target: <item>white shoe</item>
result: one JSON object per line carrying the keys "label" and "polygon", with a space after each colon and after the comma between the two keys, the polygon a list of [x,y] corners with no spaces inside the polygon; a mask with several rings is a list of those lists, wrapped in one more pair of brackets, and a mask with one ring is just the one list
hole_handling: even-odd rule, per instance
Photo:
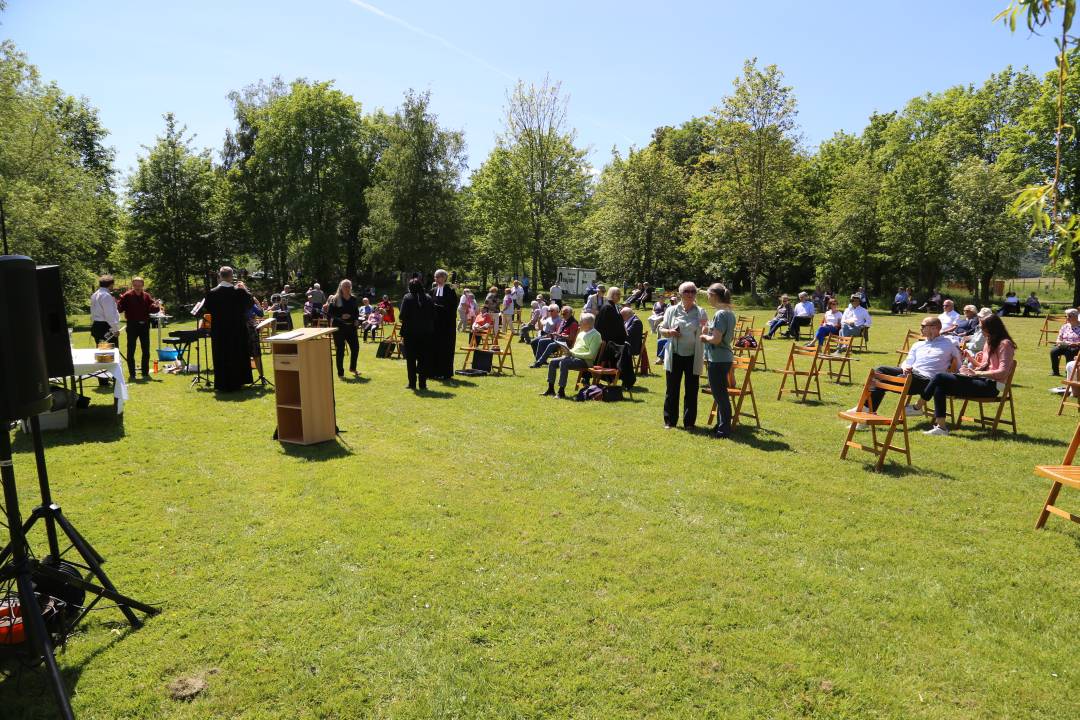
{"label": "white shoe", "polygon": [[926,435],[937,436],[945,436],[949,435],[949,431],[944,427],[935,425],[929,430],[922,432]]}
{"label": "white shoe", "polygon": [[870,408],[865,406],[860,409],[857,405],[846,412],[851,413],[856,413],[863,412],[867,413],[871,412]]}
{"label": "white shoe", "polygon": [[924,414],[923,410],[913,405],[907,405],[904,409],[905,415],[906,417],[916,416]]}

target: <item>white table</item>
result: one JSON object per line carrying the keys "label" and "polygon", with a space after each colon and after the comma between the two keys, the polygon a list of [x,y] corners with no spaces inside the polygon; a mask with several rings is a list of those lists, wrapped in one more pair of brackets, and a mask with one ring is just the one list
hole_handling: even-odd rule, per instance
{"label": "white table", "polygon": [[114,349],[110,351],[113,356],[112,361],[103,363],[97,362],[94,356],[98,351],[94,349],[71,349],[75,376],[88,375],[105,371],[110,373],[114,379],[114,398],[116,409],[118,415],[123,413],[124,405],[129,396],[124,374],[123,365],[118,351]]}

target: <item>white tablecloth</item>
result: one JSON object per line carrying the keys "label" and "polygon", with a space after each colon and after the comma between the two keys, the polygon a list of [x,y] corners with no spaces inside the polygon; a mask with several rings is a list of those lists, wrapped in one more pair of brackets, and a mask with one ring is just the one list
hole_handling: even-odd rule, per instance
{"label": "white tablecloth", "polygon": [[97,351],[93,349],[72,349],[72,355],[75,375],[77,376],[106,371],[110,373],[115,380],[114,385],[114,395],[118,414],[123,412],[125,402],[128,398],[128,391],[124,375],[123,366],[118,351],[113,348],[113,361],[104,363],[97,362],[94,356]]}

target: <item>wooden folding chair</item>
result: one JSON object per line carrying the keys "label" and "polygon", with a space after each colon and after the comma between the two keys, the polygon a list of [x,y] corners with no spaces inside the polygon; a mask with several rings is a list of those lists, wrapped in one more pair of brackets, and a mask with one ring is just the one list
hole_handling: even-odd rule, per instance
{"label": "wooden folding chair", "polygon": [[767,361],[764,351],[764,346],[763,337],[765,332],[765,328],[754,329],[750,328],[744,333],[736,335],[736,340],[746,335],[752,336],[757,344],[756,348],[750,348],[734,347],[733,351],[736,357],[745,357],[753,360],[753,364],[755,368],[760,365],[762,369],[768,370]]}
{"label": "wooden folding chair", "polygon": [[743,334],[753,329],[755,322],[755,316],[738,315],[736,319],[736,326],[737,330],[741,328]]}
{"label": "wooden folding chair", "polygon": [[[607,358],[607,348],[608,344],[606,341],[601,343],[596,362],[592,367],[579,370],[577,381],[575,385],[575,389],[582,387],[591,380],[598,383],[604,380],[611,386],[617,385],[621,379],[621,373],[617,365],[616,358]],[[627,387],[627,392],[632,396],[631,390]]]}
{"label": "wooden folding chair", "polygon": [[1072,370],[1064,380],[1064,384],[1065,390],[1062,394],[1057,414],[1060,416],[1067,405],[1076,407],[1080,413],[1080,362],[1076,362]]}
{"label": "wooden folding chair", "polygon": [[[507,360],[509,360],[509,365],[513,375],[516,375],[516,370],[514,365],[513,348],[515,341],[515,336],[513,332],[506,333],[506,335],[502,345],[494,345],[493,354],[493,372],[504,373]],[[494,361],[498,359],[498,366],[494,368]]]}
{"label": "wooden folding chair", "polygon": [[905,338],[902,345],[898,350],[898,357],[896,365],[900,365],[914,343],[924,339],[920,330],[907,330]]}
{"label": "wooden folding chair", "polygon": [[650,362],[647,350],[649,333],[650,332],[644,329],[642,339],[641,350],[633,359],[633,366],[636,374],[640,376],[646,376],[650,374]]}
{"label": "wooden folding chair", "polygon": [[1044,319],[1044,324],[1040,330],[1040,334],[1037,346],[1050,345],[1056,341],[1058,332],[1060,328],[1067,320],[1067,316],[1063,314],[1047,314]]}
{"label": "wooden folding chair", "polygon": [[[743,416],[753,419],[757,428],[761,427],[752,384],[752,374],[754,361],[748,358],[736,357],[728,374],[728,393],[732,409],[731,426],[735,427]],[[714,398],[708,421],[710,427],[715,424],[718,411],[718,406]],[[744,402],[748,397],[751,403],[752,412],[743,410]],[[708,386],[704,386],[702,391],[711,395],[711,390]]]}
{"label": "wooden folding chair", "polygon": [[401,336],[401,323],[395,323],[387,340],[392,344],[392,348],[388,358],[391,359],[403,359],[403,340]]}
{"label": "wooden folding chair", "polygon": [[[798,396],[800,401],[805,401],[812,392],[821,401],[821,396],[819,379],[820,363],[818,346],[807,347],[798,343],[792,343],[784,370],[782,370],[783,378],[777,396],[778,401],[785,392],[792,393]],[[796,358],[809,358],[809,367],[804,370],[798,369]],[[793,387],[789,389],[785,387],[789,379],[792,381]],[[799,378],[805,378],[804,386],[800,387]],[[815,389],[811,391],[811,382],[813,382]]]}
{"label": "wooden folding chair", "polygon": [[478,350],[489,350],[491,345],[490,340],[492,333],[489,331],[475,333],[469,332],[469,341],[468,346],[457,349],[464,352],[463,364],[460,369],[464,370],[469,367],[469,363],[474,352]]}
{"label": "wooden folding chair", "polygon": [[[852,360],[851,353],[853,341],[853,337],[844,337],[836,335],[829,335],[826,340],[822,352],[819,356],[819,366],[828,363],[827,375],[835,382],[839,384],[845,377],[848,383],[852,382],[851,364]],[[834,363],[839,366],[834,369]]]}
{"label": "wooden folding chair", "polygon": [[[910,445],[904,408],[908,404],[911,376],[899,377],[883,374],[870,369],[855,411],[840,411],[838,417],[849,422],[849,428],[840,453],[841,459],[845,459],[850,448],[854,448],[870,452],[876,456],[875,470],[881,470],[889,450],[904,453],[908,465],[911,465]],[[896,405],[891,416],[867,410],[872,407],[871,392],[875,387],[888,393],[897,395]],[[868,425],[871,431],[872,445],[865,445],[852,441],[860,423]],[[894,445],[893,441],[897,428],[902,430],[903,446]],[[877,430],[887,428],[884,439],[879,442]]]}
{"label": "wooden folding chair", "polygon": [[850,336],[853,340],[852,345],[852,350],[855,351],[863,352],[868,350],[869,336],[869,328],[865,326],[862,326],[857,334]]}
{"label": "wooden folding chair", "polygon": [[1042,529],[1051,513],[1080,524],[1080,516],[1074,515],[1056,506],[1057,497],[1062,487],[1066,486],[1076,489],[1080,489],[1080,466],[1073,465],[1073,461],[1080,444],[1080,424],[1078,424],[1070,444],[1066,452],[1061,465],[1036,466],[1034,470],[1035,474],[1051,479],[1053,483],[1046,501],[1039,515],[1035,529]]}
{"label": "wooden folding chair", "polygon": [[[992,398],[965,398],[956,417],[955,425],[958,429],[965,420],[974,422],[984,428],[989,428],[992,434],[996,434],[999,425],[1011,426],[1013,434],[1017,433],[1012,392],[1012,383],[1017,364],[1017,360],[1014,360],[1005,383],[1005,388],[996,396]],[[965,416],[964,413],[969,403],[976,403],[979,407],[979,417],[973,417]],[[998,405],[996,411],[992,416],[987,416],[985,412],[986,405],[994,405]],[[1008,409],[1008,418],[1002,417],[1007,403]]]}

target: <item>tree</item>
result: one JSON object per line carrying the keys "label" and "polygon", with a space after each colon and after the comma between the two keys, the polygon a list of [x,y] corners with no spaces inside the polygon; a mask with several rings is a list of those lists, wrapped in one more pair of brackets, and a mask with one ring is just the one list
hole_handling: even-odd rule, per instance
{"label": "tree", "polygon": [[983,305],[989,305],[991,298],[990,282],[999,270],[1015,271],[1022,254],[1028,244],[1022,223],[1008,212],[1010,200],[1017,188],[1007,179],[1001,169],[977,157],[968,157],[953,173],[949,182],[951,196],[948,211],[953,246],[964,250],[953,255],[957,271],[971,280],[978,280],[978,296]]}
{"label": "tree", "polygon": [[532,268],[531,275],[540,287],[541,273],[551,273],[555,268],[556,248],[560,240],[566,241],[573,233],[570,220],[577,217],[588,196],[588,169],[584,151],[575,147],[575,132],[567,124],[567,99],[561,95],[561,85],[546,78],[539,87],[519,82],[507,101],[505,131],[499,141],[509,150],[514,177],[527,196],[531,238],[529,252]]}
{"label": "tree", "polygon": [[593,199],[594,208],[586,223],[586,231],[599,247],[600,268],[606,277],[649,281],[655,284],[657,280],[673,276],[678,268],[684,236],[682,225],[687,212],[687,190],[684,174],[670,158],[653,145],[641,150],[631,149],[625,160],[614,150],[611,161],[603,171]]}
{"label": "tree", "polygon": [[375,173],[375,183],[366,193],[371,223],[364,245],[373,263],[381,270],[432,270],[438,263],[456,260],[461,253],[462,227],[458,194],[461,173],[465,165],[464,140],[461,132],[441,129],[436,115],[430,112],[430,94],[409,91],[399,109],[382,123],[379,131],[386,139],[387,144]]}
{"label": "tree", "polygon": [[734,90],[713,113],[708,135],[710,151],[701,161],[706,167],[694,181],[692,193],[693,217],[691,247],[710,273],[725,272],[743,274],[751,295],[757,298],[759,281],[769,262],[788,254],[788,245],[793,239],[791,213],[801,207],[800,190],[793,181],[801,164],[796,133],[796,102],[790,87],[783,85],[783,75],[774,64],[759,70],[755,60],[746,60],[741,76],[734,81]]}
{"label": "tree", "polygon": [[469,238],[469,256],[484,285],[489,274],[497,275],[514,274],[524,271],[532,228],[525,189],[515,178],[510,151],[498,144],[485,161],[472,176],[470,184],[463,196],[465,224]]}
{"label": "tree", "polygon": [[189,279],[193,272],[208,272],[224,259],[212,231],[211,208],[217,180],[208,150],[196,152],[185,135],[186,129],[177,127],[173,113],[164,115],[166,125],[165,132],[147,154],[138,158],[136,170],[128,184],[128,219],[124,240],[126,257],[133,268],[147,270],[162,283],[161,293],[179,300],[188,300],[190,293]]}
{"label": "tree", "polygon": [[[3,212],[11,251],[32,257],[41,264],[60,264],[66,301],[72,309],[84,306],[93,275],[101,270],[101,256],[107,253],[114,236],[116,220],[115,199],[104,179],[110,175],[86,162],[73,131],[80,123],[76,118],[96,120],[96,112],[82,101],[73,101],[54,85],[43,84],[37,69],[8,41],[0,43],[0,208]],[[95,122],[96,129],[85,136],[87,148],[93,147],[103,155],[104,130]]]}

